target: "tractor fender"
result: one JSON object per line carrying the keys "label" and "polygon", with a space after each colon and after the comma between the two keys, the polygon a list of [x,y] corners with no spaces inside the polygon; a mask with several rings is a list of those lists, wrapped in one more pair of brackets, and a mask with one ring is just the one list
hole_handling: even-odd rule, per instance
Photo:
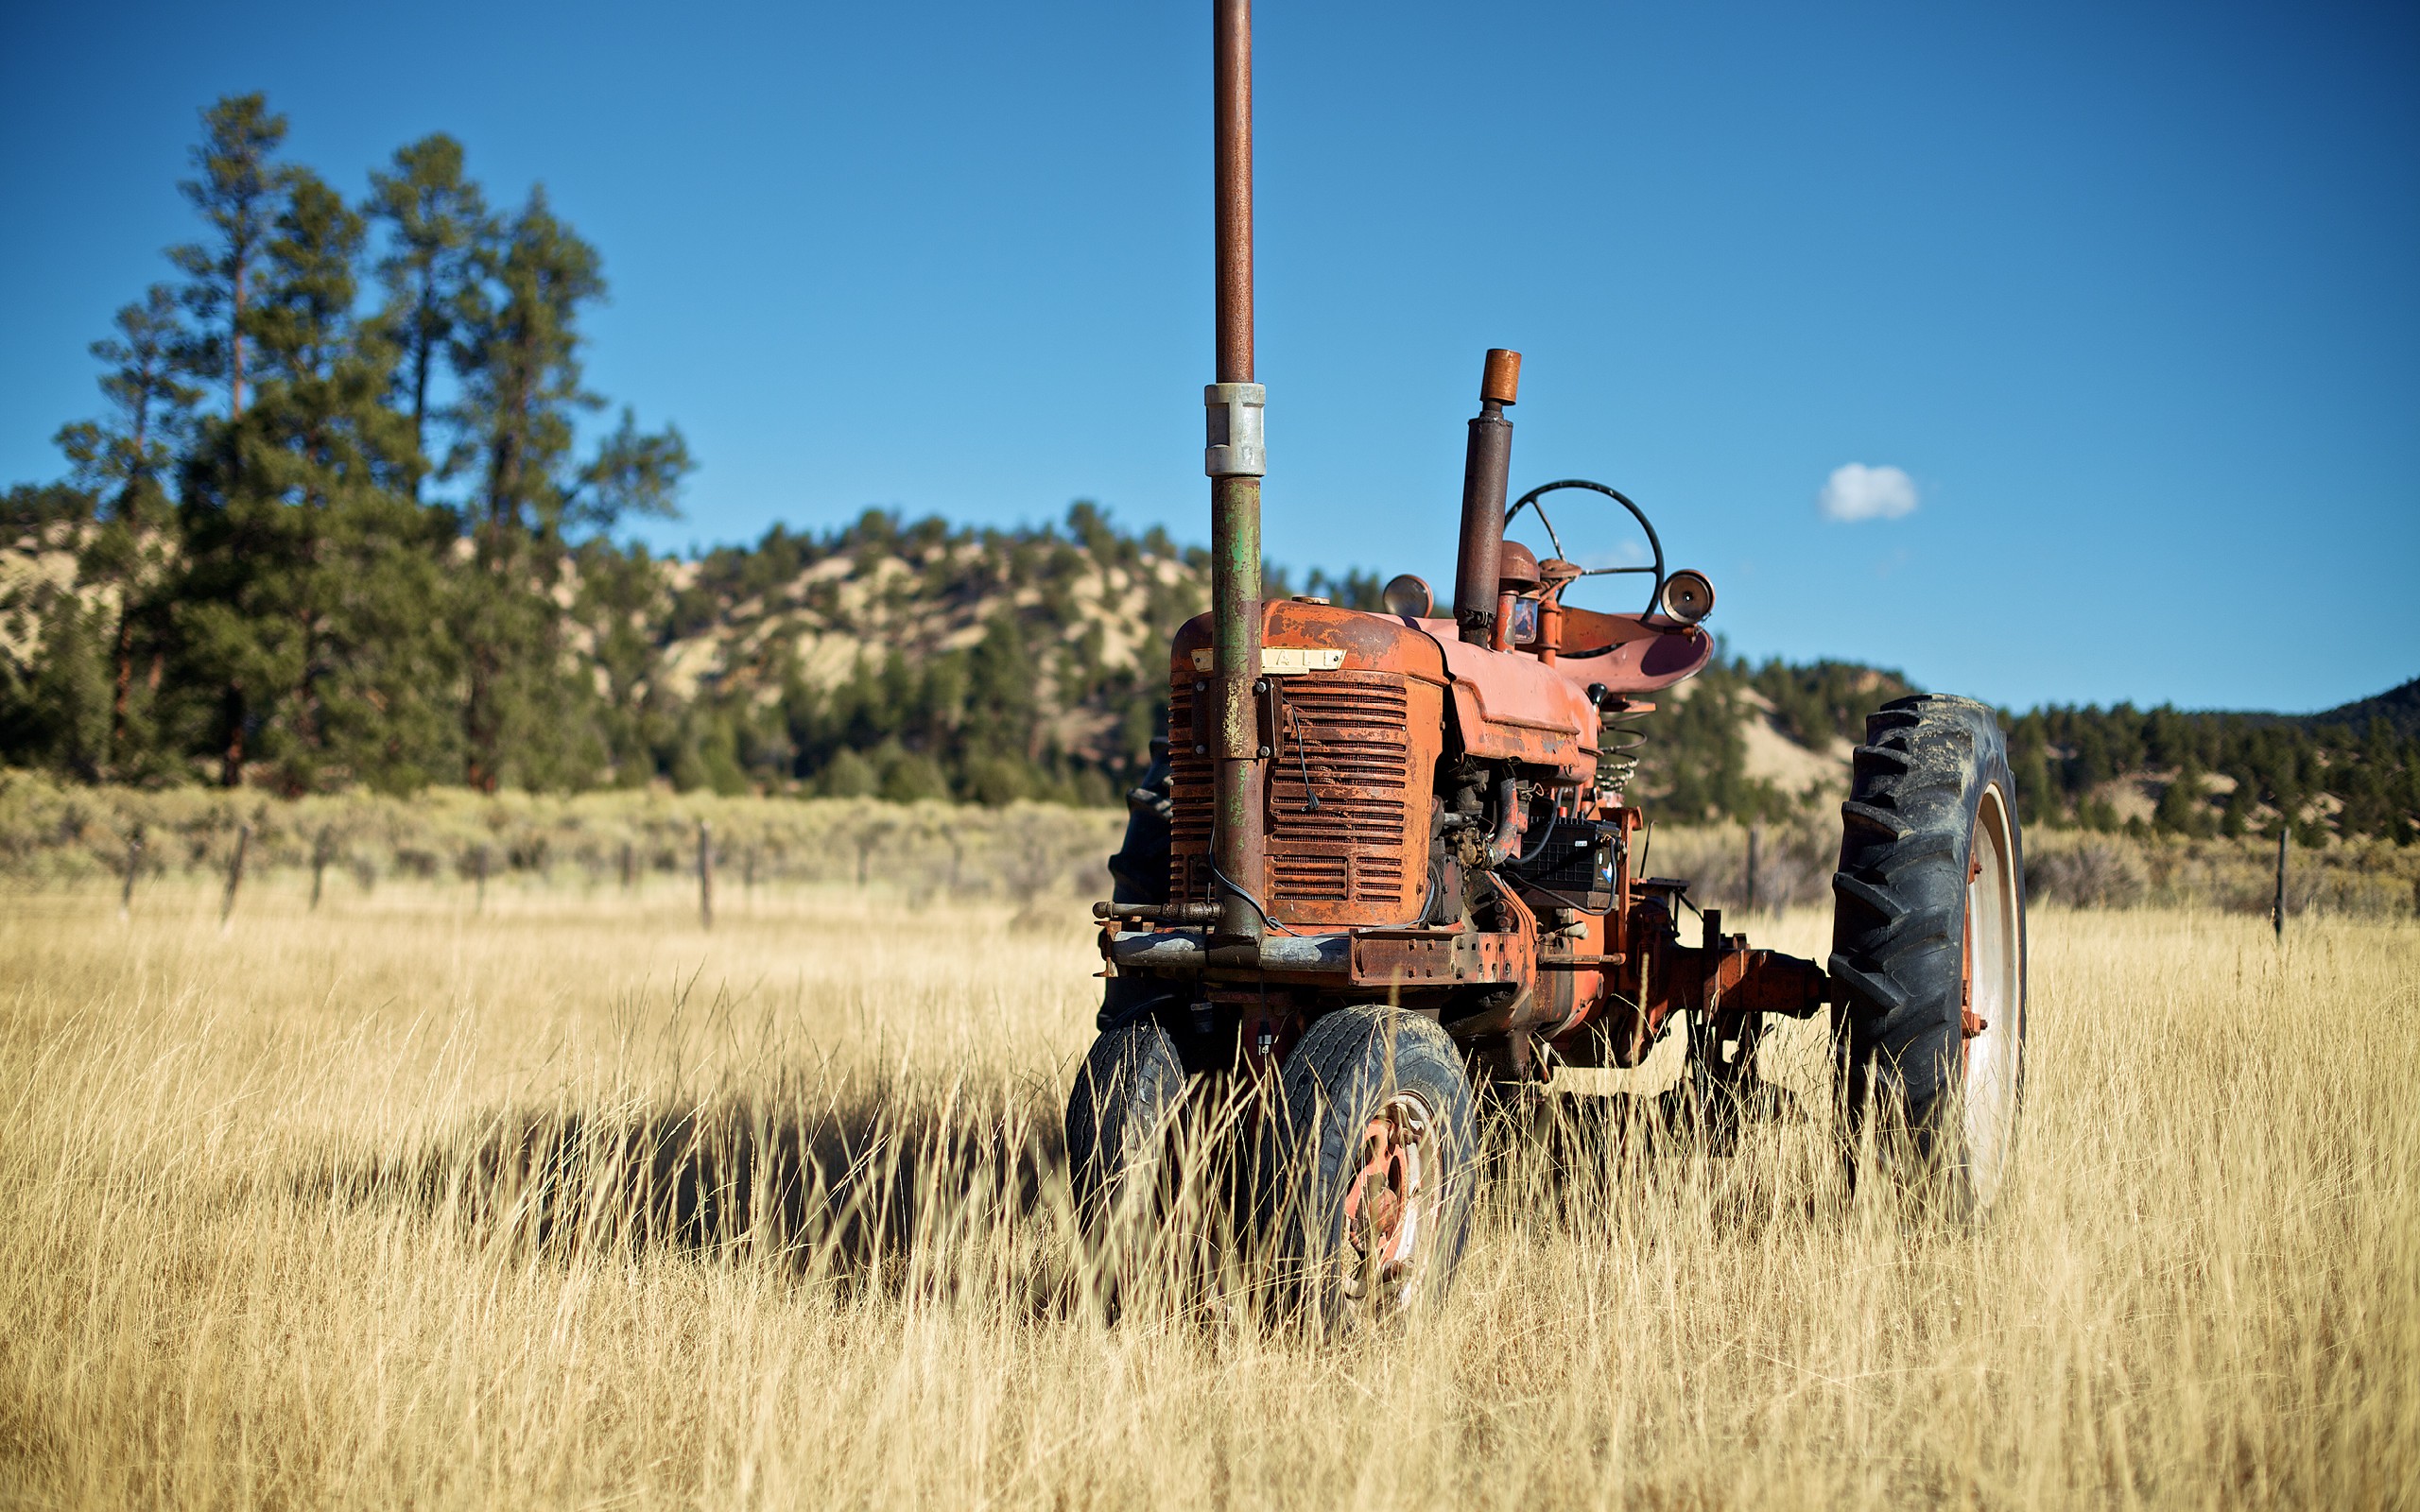
{"label": "tractor fender", "polygon": [[1412,621],[1438,645],[1444,662],[1452,718],[1461,749],[1472,757],[1552,768],[1561,782],[1576,785],[1593,782],[1598,764],[1598,714],[1582,685],[1528,654],[1494,651],[1460,640],[1450,620]]}

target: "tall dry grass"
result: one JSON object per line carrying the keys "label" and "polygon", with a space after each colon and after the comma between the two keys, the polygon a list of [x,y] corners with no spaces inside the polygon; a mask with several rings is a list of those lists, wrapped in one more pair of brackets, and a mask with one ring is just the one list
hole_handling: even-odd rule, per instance
{"label": "tall dry grass", "polygon": [[[1995,1221],[1969,1234],[1913,1221],[1882,1191],[1846,1198],[1817,1121],[1757,1133],[1730,1160],[1676,1150],[1558,1175],[1520,1164],[1485,1194],[1462,1280],[1446,1308],[1397,1332],[1327,1346],[1229,1308],[1097,1310],[1055,1163],[1059,1101],[1089,1036],[1094,965],[1082,929],[1011,928],[1011,902],[933,905],[911,921],[887,891],[760,888],[703,933],[679,886],[581,895],[498,884],[477,916],[458,889],[389,885],[308,913],[286,879],[251,894],[223,936],[209,886],[160,884],[126,925],[103,888],[14,894],[0,916],[0,1080],[10,1101],[0,1149],[0,1500],[18,1505],[1661,1506],[2411,1504],[2420,1465],[2420,928],[2323,920],[2274,946],[2256,920],[2213,913],[2036,914],[2034,1071],[2021,1167]],[[1820,1029],[1773,1041],[1768,1070],[1823,1108]],[[1804,911],[1753,926],[1785,948],[1820,953],[1824,919]],[[1670,1078],[1673,1046],[1639,1074],[1572,1076],[1601,1091]]]}

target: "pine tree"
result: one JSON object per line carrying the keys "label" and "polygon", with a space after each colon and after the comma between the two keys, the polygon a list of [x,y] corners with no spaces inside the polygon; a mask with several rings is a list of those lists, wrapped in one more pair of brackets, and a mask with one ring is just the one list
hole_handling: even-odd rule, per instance
{"label": "pine tree", "polygon": [[87,610],[75,594],[62,593],[54,599],[44,623],[36,671],[28,692],[32,754],[63,774],[87,782],[101,780],[106,774],[110,713],[109,685],[97,628],[103,617],[101,610]]}
{"label": "pine tree", "polygon": [[552,215],[539,189],[507,229],[478,249],[483,283],[467,301],[452,352],[464,391],[453,413],[458,439],[448,459],[448,472],[476,475],[470,529],[475,570],[458,579],[457,622],[463,635],[468,683],[463,713],[466,782],[481,791],[494,791],[503,779],[508,750],[527,765],[551,767],[575,692],[563,686],[556,665],[557,625],[552,604],[543,594],[561,567],[561,495],[555,481],[574,444],[574,413],[598,403],[581,387],[577,319],[582,307],[604,295],[596,251]]}
{"label": "pine tree", "polygon": [[112,693],[105,766],[121,778],[150,762],[147,722],[136,705],[134,669],[143,641],[157,648],[164,604],[158,594],[169,548],[164,479],[173,464],[174,446],[189,435],[199,390],[181,381],[175,363],[186,337],[174,290],[161,284],[150,288],[144,301],[123,307],[114,319],[117,335],[93,343],[91,353],[106,367],[98,383],[112,412],[101,421],[76,421],[56,436],[78,483],[108,502],[106,514],[86,536],[78,565],[79,580],[100,587],[111,604]]}
{"label": "pine tree", "polygon": [[222,782],[237,784],[251,762],[270,761],[288,792],[354,777],[383,787],[411,787],[428,780],[450,730],[441,703],[450,666],[437,591],[443,516],[416,507],[405,492],[418,465],[406,418],[386,407],[394,351],[383,333],[354,318],[364,221],[318,177],[297,170],[262,257],[260,287],[242,326],[258,357],[257,399],[243,416],[218,423],[188,472],[183,512],[188,558],[178,610],[194,683],[214,691]]}
{"label": "pine tree", "polygon": [[603,297],[605,286],[596,251],[553,215],[539,189],[506,229],[480,248],[481,284],[465,302],[451,353],[463,393],[451,417],[458,436],[446,471],[475,480],[468,523],[474,568],[458,578],[456,619],[463,637],[468,680],[463,714],[466,782],[490,792],[503,781],[509,759],[525,782],[561,787],[592,782],[612,756],[593,689],[562,670],[562,614],[550,593],[564,580],[571,535],[608,531],[629,511],[671,514],[677,485],[691,464],[680,433],[642,434],[629,415],[585,464],[573,460],[576,416],[603,403],[582,387],[579,321],[583,308]]}
{"label": "pine tree", "polygon": [[210,240],[171,248],[169,257],[190,281],[183,292],[184,302],[202,325],[181,356],[187,371],[206,381],[226,380],[231,419],[241,419],[246,404],[248,313],[253,276],[282,200],[282,169],[271,161],[286,133],[285,117],[268,113],[263,94],[225,97],[202,113],[206,139],[192,151],[197,177],[179,185],[212,231]]}
{"label": "pine tree", "polygon": [[389,226],[389,249],[376,266],[387,296],[380,322],[399,351],[398,387],[407,395],[415,451],[426,458],[431,382],[438,363],[474,297],[479,245],[491,237],[490,217],[480,186],[463,177],[463,150],[456,140],[440,132],[397,150],[391,172],[373,172],[366,215]]}
{"label": "pine tree", "polygon": [[676,425],[652,434],[638,430],[633,412],[625,406],[616,429],[602,439],[595,456],[579,470],[577,486],[563,501],[558,527],[569,531],[609,532],[628,515],[676,518],[679,483],[694,466],[684,438]]}
{"label": "pine tree", "polygon": [[174,445],[188,433],[199,390],[181,380],[176,361],[187,339],[173,288],[155,284],[142,302],[122,307],[113,320],[118,335],[94,342],[89,351],[106,369],[98,383],[112,413],[103,421],[78,421],[62,428],[54,439],[68,458],[76,481],[108,501],[112,514],[137,524],[147,523],[174,456]]}
{"label": "pine tree", "polygon": [[2188,754],[2174,778],[2163,791],[2155,806],[2152,822],[2161,832],[2197,837],[2207,835],[2213,825],[2207,810],[2202,768]]}

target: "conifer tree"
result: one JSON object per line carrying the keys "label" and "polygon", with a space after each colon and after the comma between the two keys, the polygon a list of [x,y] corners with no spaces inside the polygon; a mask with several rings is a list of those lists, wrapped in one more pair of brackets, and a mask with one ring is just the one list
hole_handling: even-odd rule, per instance
{"label": "conifer tree", "polygon": [[2163,791],[2154,808],[2152,822],[2160,832],[2195,836],[2205,834],[2213,824],[2207,812],[2202,768],[2188,755]]}
{"label": "conifer tree", "polygon": [[191,153],[198,176],[179,185],[209,227],[209,239],[170,249],[170,260],[190,279],[182,296],[200,326],[182,355],[188,372],[206,381],[226,380],[230,419],[240,419],[245,407],[248,359],[246,321],[254,273],[281,202],[281,169],[272,160],[287,130],[285,116],[268,113],[263,94],[226,96],[203,112],[204,139]]}
{"label": "conifer tree", "polygon": [[272,761],[281,785],[299,793],[332,778],[360,777],[383,787],[424,782],[448,726],[439,710],[448,662],[436,591],[441,519],[404,494],[418,466],[406,418],[386,407],[394,351],[382,333],[353,318],[365,232],[361,217],[318,177],[298,170],[262,254],[260,287],[242,326],[257,355],[258,394],[245,415],[217,423],[188,471],[182,515],[188,552],[178,613],[192,683],[213,691],[222,782],[234,786],[251,762]]}
{"label": "conifer tree", "polygon": [[578,323],[580,309],[605,293],[596,252],[553,215],[540,188],[503,232],[478,249],[482,284],[466,301],[452,352],[464,392],[453,414],[458,438],[447,470],[475,478],[469,526],[475,569],[457,581],[457,623],[463,636],[468,686],[463,709],[464,779],[472,787],[492,792],[502,782],[508,750],[527,765],[555,766],[563,753],[559,741],[578,696],[557,672],[555,608],[544,594],[561,567],[561,494],[554,484],[573,446],[575,412],[598,403],[581,387]]}
{"label": "conifer tree", "polygon": [[456,622],[462,635],[468,683],[463,713],[466,782],[490,792],[503,781],[509,757],[525,782],[571,786],[593,781],[610,757],[606,732],[594,713],[595,691],[562,672],[562,615],[551,593],[564,579],[570,536],[609,530],[629,511],[671,514],[679,480],[691,464],[678,430],[643,434],[629,414],[585,464],[574,461],[577,414],[603,404],[581,386],[580,313],[606,292],[596,252],[554,215],[538,189],[509,226],[480,248],[481,284],[465,301],[451,356],[462,385],[447,472],[475,479],[468,524],[475,569],[458,579]]}
{"label": "conifer tree", "polygon": [[23,713],[26,729],[16,732],[30,754],[66,775],[90,782],[106,777],[110,708],[105,664],[96,629],[102,611],[87,610],[73,593],[60,593],[52,601],[44,621],[37,663]]}
{"label": "conifer tree", "polygon": [[86,536],[78,567],[80,580],[101,587],[110,603],[112,678],[104,766],[114,776],[126,776],[148,755],[147,728],[140,739],[129,725],[145,722],[136,707],[134,670],[141,640],[157,644],[161,603],[157,592],[169,550],[163,480],[173,463],[173,447],[189,434],[199,391],[180,379],[175,361],[185,336],[173,289],[157,284],[141,302],[124,306],[114,319],[117,335],[92,344],[91,353],[106,366],[99,384],[112,411],[103,421],[70,423],[55,437],[78,482],[106,503],[106,512]]}
{"label": "conifer tree", "polygon": [[490,236],[490,215],[480,187],[463,177],[463,149],[454,138],[439,132],[397,150],[390,172],[373,172],[366,214],[388,226],[389,247],[376,267],[387,297],[380,322],[399,350],[398,387],[407,395],[414,445],[423,457],[430,455],[427,429],[432,376],[473,296],[480,244]]}
{"label": "conifer tree", "polygon": [[112,413],[103,421],[78,421],[60,429],[54,440],[68,459],[76,481],[108,502],[111,512],[136,524],[143,523],[158,500],[178,442],[188,432],[199,390],[181,379],[176,360],[186,340],[174,289],[155,284],[141,302],[122,306],[113,320],[117,335],[93,343],[89,351],[106,369],[98,383]]}

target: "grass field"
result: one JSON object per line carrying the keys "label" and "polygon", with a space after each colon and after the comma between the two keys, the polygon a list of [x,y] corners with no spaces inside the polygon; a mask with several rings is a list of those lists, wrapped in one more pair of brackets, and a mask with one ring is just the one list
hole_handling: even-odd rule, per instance
{"label": "grass field", "polygon": [[[2420,1452],[2420,926],[2299,920],[2281,951],[2256,919],[2209,912],[2036,913],[2032,1084],[2020,1172],[1990,1226],[1958,1234],[1917,1221],[1871,1186],[1850,1201],[1813,1123],[1758,1134],[1728,1160],[1679,1154],[1491,1189],[1451,1303],[1396,1334],[1329,1346],[1220,1310],[1098,1315],[1054,1165],[1059,1104],[1089,1036],[1095,964],[1071,895],[1064,928],[1011,927],[1013,903],[927,899],[912,923],[883,888],[759,887],[701,932],[688,892],[495,885],[476,915],[465,888],[392,883],[305,913],[298,885],[251,888],[223,936],[211,885],[160,883],[123,924],[103,886],[11,893],[0,914],[0,1083],[10,1102],[0,1157],[0,1502],[9,1505],[1244,1507],[2413,1505]],[[1820,1029],[1780,1035],[1767,1068],[1823,1107]],[[1773,944],[1821,954],[1825,919],[1807,912],[1753,923]],[[1593,1083],[1651,1086],[1675,1070],[1671,1044],[1644,1071]]]}

